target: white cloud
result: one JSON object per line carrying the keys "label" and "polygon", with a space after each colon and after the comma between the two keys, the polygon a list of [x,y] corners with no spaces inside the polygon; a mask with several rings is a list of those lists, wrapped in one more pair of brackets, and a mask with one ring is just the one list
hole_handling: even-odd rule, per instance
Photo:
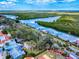
{"label": "white cloud", "polygon": [[37,3],[44,3],[55,2],[55,0],[36,0]]}
{"label": "white cloud", "polygon": [[29,1],[25,0],[26,3],[31,4],[35,2],[32,0],[27,0]]}
{"label": "white cloud", "polygon": [[5,4],[3,5],[12,4],[12,2],[10,2],[2,1],[1,3],[0,1],[0,4]]}
{"label": "white cloud", "polygon": [[57,2],[54,0],[27,0],[29,1],[25,0],[26,3],[33,4],[31,3],[38,4],[43,4],[53,2]]}
{"label": "white cloud", "polygon": [[0,4],[1,5],[0,8],[2,7],[3,8],[11,7],[12,5],[12,7],[16,5],[14,2],[8,1],[1,1]]}
{"label": "white cloud", "polygon": [[42,4],[54,2],[72,2],[77,0],[25,0],[25,2],[30,4],[34,3],[35,4],[40,4],[38,3]]}
{"label": "white cloud", "polygon": [[64,0],[64,2],[72,2],[77,0]]}
{"label": "white cloud", "polygon": [[15,4],[16,0],[7,0],[5,1],[1,1],[0,4],[3,5],[9,5],[7,6],[17,5]]}
{"label": "white cloud", "polygon": [[8,0],[6,1],[13,2],[17,2],[17,0]]}
{"label": "white cloud", "polygon": [[54,0],[57,2],[72,2],[77,0]]}

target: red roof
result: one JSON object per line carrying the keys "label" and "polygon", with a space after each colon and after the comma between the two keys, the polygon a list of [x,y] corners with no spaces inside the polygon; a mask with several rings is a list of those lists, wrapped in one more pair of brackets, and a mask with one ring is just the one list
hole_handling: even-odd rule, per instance
{"label": "red roof", "polygon": [[34,59],[34,57],[26,57],[23,59]]}
{"label": "red roof", "polygon": [[66,59],[74,59],[71,57],[66,57]]}
{"label": "red roof", "polygon": [[79,40],[76,40],[76,43],[79,44]]}
{"label": "red roof", "polygon": [[5,34],[3,34],[0,30],[0,36],[6,37],[2,39],[0,39],[0,44],[6,43],[4,42],[7,41],[11,39],[11,37]]}
{"label": "red roof", "polygon": [[44,57],[40,57],[37,59],[46,59]]}
{"label": "red roof", "polygon": [[3,36],[4,35],[0,30],[0,36]]}
{"label": "red roof", "polygon": [[11,37],[6,35],[5,36],[6,41],[7,40],[11,39]]}

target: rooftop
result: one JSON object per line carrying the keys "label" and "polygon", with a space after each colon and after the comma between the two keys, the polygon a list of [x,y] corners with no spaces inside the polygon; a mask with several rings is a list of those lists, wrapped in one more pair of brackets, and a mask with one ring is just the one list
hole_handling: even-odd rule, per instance
{"label": "rooftop", "polygon": [[5,33],[1,31],[0,32],[0,44],[2,44],[11,39],[11,36],[6,33]]}
{"label": "rooftop", "polygon": [[26,57],[23,59],[34,59],[34,57]]}
{"label": "rooftop", "polygon": [[41,55],[43,56],[38,57],[38,59],[52,59],[50,57],[46,55]]}

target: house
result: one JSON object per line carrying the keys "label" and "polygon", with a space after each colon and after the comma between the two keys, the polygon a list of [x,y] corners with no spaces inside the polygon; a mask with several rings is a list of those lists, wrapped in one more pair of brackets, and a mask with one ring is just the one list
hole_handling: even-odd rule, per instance
{"label": "house", "polygon": [[66,57],[66,59],[74,59],[71,57]]}
{"label": "house", "polygon": [[0,48],[0,59],[6,59],[7,53],[8,52],[4,51],[2,50],[4,49]]}
{"label": "house", "polygon": [[52,59],[50,57],[46,55],[43,55],[37,58],[38,59]]}
{"label": "house", "polygon": [[2,48],[0,48],[0,59],[3,59],[2,52]]}
{"label": "house", "polygon": [[26,44],[28,43],[24,43],[24,47],[27,49],[31,49],[32,47],[33,46]]}
{"label": "house", "polygon": [[0,25],[0,30],[4,29],[6,27],[4,25]]}
{"label": "house", "polygon": [[4,16],[0,15],[0,20],[4,20],[6,18]]}
{"label": "house", "polygon": [[76,40],[77,45],[79,45],[79,40]]}
{"label": "house", "polygon": [[0,30],[0,36],[3,36],[4,35]]}
{"label": "house", "polygon": [[0,53],[0,59],[3,59],[2,53]]}
{"label": "house", "polygon": [[23,59],[34,59],[34,57],[26,57]]}
{"label": "house", "polygon": [[8,50],[8,52],[13,59],[17,59],[26,53],[24,52],[19,44],[14,41],[16,40],[10,40],[10,41],[6,43],[4,47],[7,52]]}
{"label": "house", "polygon": [[23,55],[25,54],[23,50],[22,52],[22,50],[17,48],[15,48],[11,49],[10,51],[8,51],[10,55],[13,59],[18,59]]}
{"label": "house", "polygon": [[6,34],[1,31],[0,32],[0,44],[3,44],[8,41],[12,39],[11,38],[10,34]]}
{"label": "house", "polygon": [[68,55],[74,59],[79,59],[79,58],[76,54],[72,52],[73,53],[71,53]]}
{"label": "house", "polygon": [[[4,48],[4,51],[2,49],[0,53],[0,57],[2,57],[0,59],[2,58],[2,59],[4,59],[4,57],[6,56],[6,50],[9,53],[12,59],[19,59],[21,56],[25,54],[25,52],[22,50],[22,45],[21,44],[16,43],[16,41],[14,39],[11,39],[11,35],[7,33],[6,31],[0,31],[0,47],[3,47]],[[4,44],[2,45],[2,44]],[[6,58],[5,59],[6,59]]]}

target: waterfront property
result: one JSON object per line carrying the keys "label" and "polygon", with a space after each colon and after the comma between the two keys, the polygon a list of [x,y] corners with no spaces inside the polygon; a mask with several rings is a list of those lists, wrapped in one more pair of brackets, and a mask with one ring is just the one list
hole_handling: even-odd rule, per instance
{"label": "waterfront property", "polygon": [[[37,24],[36,19],[35,21],[34,20],[30,21],[30,22],[25,20],[27,22],[26,25],[25,25],[21,23],[20,24],[18,22],[17,25],[19,24],[19,26],[21,27],[15,29],[17,30],[14,30],[15,32],[13,32],[13,30],[12,31],[14,34],[11,35],[15,35],[15,39],[17,36],[18,40],[20,40],[19,43],[23,44],[25,45],[23,45],[24,47],[22,51],[22,46],[19,44],[18,45],[18,41],[17,41],[13,39],[9,40],[11,41],[6,42],[5,46],[4,47],[7,52],[8,50],[9,55],[10,53],[11,58],[16,59],[20,58],[23,54],[27,54],[25,55],[30,56],[36,57],[34,56],[42,54],[45,50],[49,49],[53,49],[54,53],[53,55],[52,53],[52,55],[47,53],[47,55],[45,54],[39,57],[46,58],[46,57],[49,58],[53,58],[53,56],[55,53],[56,56],[54,57],[62,59],[63,58],[68,57],[72,57],[68,55],[73,52],[74,53],[78,52],[79,50],[79,48],[75,45],[70,45],[72,44],[71,40],[70,42],[66,40],[66,37],[67,36],[69,40],[69,35],[72,40],[73,36],[74,38],[78,38],[76,37],[71,35],[65,34],[67,35],[65,36],[64,37],[65,33],[62,35],[61,34],[63,34],[56,31],[53,32],[52,35],[48,35],[52,32],[53,29],[50,30],[49,28],[43,27]],[[15,28],[14,24],[15,26],[15,22],[11,24],[11,27],[14,26],[13,28],[14,29]],[[59,35],[61,35],[61,37],[63,37],[65,40],[59,38],[58,39]],[[29,27],[30,26],[34,26],[32,27],[34,28]],[[28,23],[29,26],[26,26]],[[57,34],[57,37],[54,37],[56,36]],[[20,37],[21,39],[21,40],[19,39]],[[51,36],[54,35],[55,35],[55,36]],[[46,17],[45,19],[47,19]],[[34,22],[33,22],[31,21],[34,21]],[[3,33],[5,33],[4,31]],[[76,56],[78,56],[77,54]],[[34,29],[35,28],[37,29]]]}
{"label": "waterfront property", "polygon": [[[69,34],[67,34],[63,32],[58,31],[54,29],[42,26],[37,23],[37,21],[50,22],[50,23],[58,19],[59,18],[61,17],[59,15],[56,19],[56,17],[42,18],[38,19],[26,20],[20,20],[21,23],[26,24],[29,26],[33,27],[34,28],[35,28],[40,31],[44,31],[50,34],[58,37],[65,40],[69,40],[71,42],[77,42],[75,41],[79,40],[79,37],[74,36]],[[52,19],[52,20],[51,21],[51,19]]]}

